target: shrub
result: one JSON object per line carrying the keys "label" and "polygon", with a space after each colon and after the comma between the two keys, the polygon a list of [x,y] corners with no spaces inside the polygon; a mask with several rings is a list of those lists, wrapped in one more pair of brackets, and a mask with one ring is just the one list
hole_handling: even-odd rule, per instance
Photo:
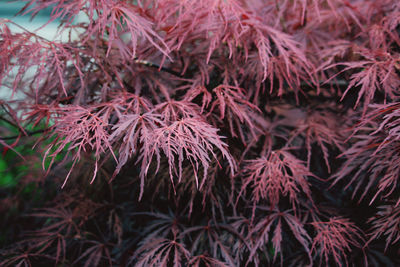
{"label": "shrub", "polygon": [[[12,97],[0,99],[0,145],[3,153],[0,162],[0,209],[1,213],[0,266],[342,266],[399,266],[400,218],[399,178],[400,137],[400,5],[398,1],[328,0],[261,1],[223,0],[141,0],[137,1],[91,0],[28,0],[20,13],[34,16],[43,9],[52,9],[50,21],[60,20],[59,32],[69,36],[65,41],[48,40],[28,30],[18,33],[11,32],[12,19],[0,20],[0,89],[12,92]],[[86,17],[87,21],[76,23],[77,15]]]}

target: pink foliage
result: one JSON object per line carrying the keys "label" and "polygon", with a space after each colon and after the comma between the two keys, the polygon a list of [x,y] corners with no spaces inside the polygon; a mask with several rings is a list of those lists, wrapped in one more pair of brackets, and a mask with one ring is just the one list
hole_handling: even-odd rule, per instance
{"label": "pink foliage", "polygon": [[308,176],[314,176],[304,165],[303,162],[296,158],[287,151],[281,150],[277,151],[272,151],[267,155],[258,159],[248,161],[244,168],[244,176],[242,188],[239,196],[249,189],[251,193],[251,198],[254,203],[254,205],[264,199],[268,200],[271,206],[273,207],[277,206],[282,196],[287,196],[294,208],[299,201],[300,192],[303,192],[307,197],[311,199],[311,193],[308,180]]}
{"label": "pink foliage", "polygon": [[[1,266],[69,265],[84,266],[307,266],[315,265],[338,266],[398,266],[400,261],[393,256],[398,252],[400,216],[400,2],[393,0],[369,1],[357,0],[35,0],[27,0],[18,15],[38,16],[47,11],[50,15],[45,25],[58,22],[57,39],[49,40],[9,19],[0,19],[0,195],[1,211],[6,214],[0,224],[5,230],[0,236]],[[24,213],[32,215],[32,225],[26,223]]]}
{"label": "pink foliage", "polygon": [[314,222],[312,223],[317,233],[313,240],[311,251],[320,255],[320,262],[324,261],[328,264],[331,255],[337,265],[342,266],[344,261],[346,266],[348,265],[345,255],[345,252],[351,250],[351,246],[362,246],[363,239],[361,231],[351,222],[348,219],[332,217],[326,222]]}

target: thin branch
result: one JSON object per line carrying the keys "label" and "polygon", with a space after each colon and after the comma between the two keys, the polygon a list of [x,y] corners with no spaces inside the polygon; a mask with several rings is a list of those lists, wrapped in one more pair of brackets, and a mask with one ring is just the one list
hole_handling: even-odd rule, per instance
{"label": "thin branch", "polygon": [[[154,68],[158,69],[159,71],[163,71],[179,77],[183,78],[183,77],[180,73],[165,67],[160,67],[159,65],[149,61],[136,59],[134,62],[140,64]],[[2,21],[6,23],[10,23],[26,32],[27,33],[36,38],[42,39],[43,40],[49,43],[53,43],[55,41],[49,41],[51,40],[45,38],[30,31],[24,27],[16,23],[11,20],[7,19],[2,19]],[[71,46],[76,48],[80,48],[82,47],[76,46]],[[100,48],[104,48],[106,47],[102,47]]]}
{"label": "thin branch", "polygon": [[[349,81],[340,79],[342,80],[333,80],[328,82],[326,81],[319,81],[318,84],[320,86],[328,87],[329,86],[347,86],[349,85]],[[312,86],[311,83],[303,81],[299,84],[302,86]]]}
{"label": "thin branch", "polygon": [[179,73],[175,71],[165,67],[160,67],[159,65],[149,61],[136,59],[134,62],[138,64],[140,64],[153,68],[160,70],[158,71],[163,71],[171,74],[175,76],[183,78],[183,76]]}
{"label": "thin branch", "polygon": [[[49,128],[45,128],[47,129],[42,129],[34,131],[30,131],[24,130],[26,131],[26,135],[22,135],[25,136],[33,136],[33,135],[45,132],[49,130]],[[21,135],[22,134],[17,135],[4,137],[0,137],[0,139],[4,141],[7,140],[11,140],[16,139],[22,136]]]}
{"label": "thin branch", "polygon": [[2,116],[0,116],[0,120],[4,121],[12,126],[16,128],[20,128],[18,125],[7,119]]}

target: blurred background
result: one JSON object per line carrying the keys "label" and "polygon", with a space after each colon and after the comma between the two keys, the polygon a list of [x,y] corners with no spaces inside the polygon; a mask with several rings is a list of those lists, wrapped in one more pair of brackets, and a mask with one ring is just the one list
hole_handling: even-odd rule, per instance
{"label": "blurred background", "polygon": [[[47,39],[52,40],[67,40],[67,34],[66,32],[59,36],[57,36],[57,28],[61,22],[59,20],[55,20],[48,24],[42,28],[41,27],[49,21],[51,16],[52,8],[50,7],[38,13],[34,19],[31,19],[31,14],[20,15],[16,16],[17,13],[25,6],[28,1],[4,0],[0,0],[0,19],[7,19],[11,20],[17,24],[30,31],[34,32],[39,35]],[[22,32],[22,29],[14,25],[9,25],[13,32]],[[78,19],[74,23],[83,19],[83,16],[78,16]]]}
{"label": "blurred background", "polygon": [[[0,21],[4,19],[12,21],[13,23],[8,22],[7,25],[13,33],[19,33],[26,30],[52,41],[60,41],[64,42],[68,41],[69,31],[65,31],[60,34],[57,30],[60,24],[59,18],[48,23],[51,18],[52,7],[42,10],[32,19],[29,10],[33,7],[31,6],[23,12],[19,13],[29,1],[9,0],[0,0]],[[0,99],[8,99],[12,96],[10,90],[0,85]],[[83,13],[74,20],[73,24],[80,22],[85,21]],[[77,38],[77,32],[71,32],[71,39]],[[12,99],[19,99],[22,95],[14,95]]]}
{"label": "blurred background", "polygon": [[[52,7],[50,7],[38,13],[33,20],[30,13],[17,15],[20,10],[26,5],[27,1],[4,0],[0,0],[0,20],[5,19],[10,20],[16,24],[6,23],[11,31],[15,33],[21,32],[25,29],[49,40],[55,40],[66,41],[69,33],[65,32],[61,35],[57,34],[57,29],[60,24],[60,20],[55,20],[43,27],[51,18]],[[35,169],[41,169],[41,166],[27,166],[15,152],[5,148],[0,143],[0,199],[4,193],[16,190],[16,185],[21,177],[29,172],[31,172]],[[6,105],[0,105],[0,137],[18,136],[20,133],[17,128],[3,119],[2,115],[6,115],[9,111]],[[36,153],[32,149],[33,143],[27,142],[26,145],[15,149],[26,158]],[[0,85],[0,100],[10,100],[12,93],[9,87]],[[14,94],[11,99],[20,99],[24,97],[23,94]],[[5,140],[9,144],[13,143],[15,139]],[[0,244],[4,237],[0,232]],[[27,129],[31,130],[32,126],[27,124]],[[28,186],[25,190],[30,191]],[[19,25],[20,27],[16,26],[15,24]]]}

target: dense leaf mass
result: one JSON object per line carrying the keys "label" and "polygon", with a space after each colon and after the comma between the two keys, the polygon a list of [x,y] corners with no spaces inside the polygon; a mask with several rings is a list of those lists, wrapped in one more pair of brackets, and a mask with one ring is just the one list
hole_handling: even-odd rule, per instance
{"label": "dense leaf mass", "polygon": [[[11,19],[0,19],[0,146],[2,153],[0,160],[0,266],[347,266],[400,266],[400,2],[395,0],[130,0],[26,0],[23,8],[17,15],[35,16],[45,9],[52,11],[48,23],[59,21],[58,33],[66,38],[49,40],[23,28]],[[20,27],[18,34],[10,29]]]}

